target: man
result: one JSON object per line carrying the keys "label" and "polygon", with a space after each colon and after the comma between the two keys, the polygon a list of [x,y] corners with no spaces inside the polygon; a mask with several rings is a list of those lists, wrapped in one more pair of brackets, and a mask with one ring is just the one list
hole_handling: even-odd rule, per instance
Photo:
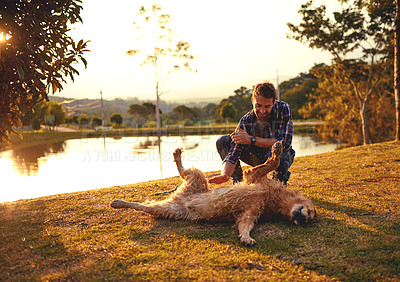
{"label": "man", "polygon": [[208,182],[219,184],[228,181],[231,176],[234,183],[242,181],[243,173],[239,159],[247,164],[252,166],[256,166],[265,162],[271,155],[271,147],[277,141],[282,141],[284,146],[279,166],[274,173],[274,178],[286,184],[290,175],[289,168],[293,162],[295,152],[292,148],[293,127],[291,111],[289,105],[284,102],[276,100],[276,92],[273,84],[268,82],[260,83],[255,86],[251,100],[253,106],[252,110],[242,117],[237,127],[236,131],[231,134],[220,137],[217,141],[217,149],[223,161],[223,167],[221,171],[221,175],[210,178]]}

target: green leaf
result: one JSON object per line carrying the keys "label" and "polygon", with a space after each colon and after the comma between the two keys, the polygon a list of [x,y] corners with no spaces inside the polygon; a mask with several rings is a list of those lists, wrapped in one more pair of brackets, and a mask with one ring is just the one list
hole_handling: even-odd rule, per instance
{"label": "green leaf", "polygon": [[24,74],[23,63],[19,60],[17,60],[16,63],[16,67],[19,78],[21,81],[24,80]]}

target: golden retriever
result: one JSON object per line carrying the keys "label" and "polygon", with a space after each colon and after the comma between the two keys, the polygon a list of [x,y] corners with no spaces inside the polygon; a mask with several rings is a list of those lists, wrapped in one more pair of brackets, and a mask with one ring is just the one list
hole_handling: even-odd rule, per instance
{"label": "golden retriever", "polygon": [[245,171],[243,182],[238,184],[211,190],[208,185],[208,181],[204,173],[197,168],[183,169],[181,158],[181,150],[177,148],[173,154],[182,182],[178,189],[168,198],[161,201],[149,201],[144,203],[128,202],[120,200],[114,200],[110,206],[114,208],[131,208],[148,213],[156,217],[179,220],[235,221],[240,241],[245,245],[253,245],[256,241],[250,237],[250,233],[258,219],[262,218],[271,219],[281,218],[286,219],[296,224],[304,224],[313,219],[316,213],[313,203],[309,198],[294,190],[288,188],[276,180],[267,178],[267,173],[277,168],[282,150],[282,142],[276,142],[272,149],[272,156],[265,163]]}

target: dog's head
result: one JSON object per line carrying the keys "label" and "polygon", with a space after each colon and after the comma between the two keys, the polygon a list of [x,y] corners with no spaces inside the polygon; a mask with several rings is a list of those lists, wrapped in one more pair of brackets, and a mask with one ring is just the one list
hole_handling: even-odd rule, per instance
{"label": "dog's head", "polygon": [[281,155],[283,150],[283,146],[282,141],[278,141],[274,143],[271,149],[271,152],[276,155],[280,156]]}
{"label": "dog's head", "polygon": [[316,211],[314,206],[311,201],[303,201],[305,202],[298,203],[294,205],[291,211],[291,221],[297,225],[302,225],[308,222],[313,219],[316,215]]}

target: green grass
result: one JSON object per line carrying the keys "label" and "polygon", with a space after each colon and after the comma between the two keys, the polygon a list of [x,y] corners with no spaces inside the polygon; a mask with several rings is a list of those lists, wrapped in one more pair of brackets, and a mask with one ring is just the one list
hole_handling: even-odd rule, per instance
{"label": "green grass", "polygon": [[391,142],[365,146],[361,146],[318,155],[296,158],[291,170],[290,187],[312,197],[317,209],[317,218],[308,225],[301,227],[283,222],[262,222],[257,224],[251,235],[258,241],[254,247],[244,247],[239,244],[233,223],[217,223],[174,221],[153,218],[143,213],[131,210],[116,210],[109,208],[109,203],[115,198],[138,201],[163,199],[169,195],[154,196],[155,192],[173,189],[179,181],[178,177],[135,184],[0,204],[0,280],[241,280],[324,281],[328,280],[359,281],[371,280],[400,281],[400,143]]}

